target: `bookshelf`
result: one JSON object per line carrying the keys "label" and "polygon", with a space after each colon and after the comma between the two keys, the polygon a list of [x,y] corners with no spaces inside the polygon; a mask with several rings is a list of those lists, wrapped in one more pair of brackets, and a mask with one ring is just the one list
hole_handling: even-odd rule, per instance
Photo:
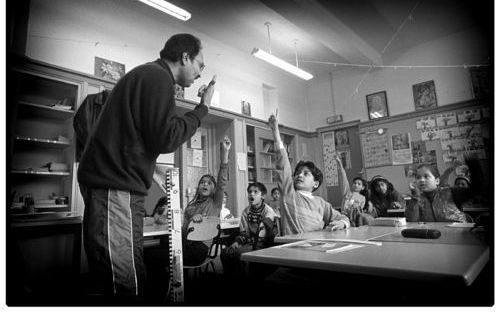
{"label": "bookshelf", "polygon": [[[276,170],[276,163],[277,159],[275,143],[271,131],[258,127],[254,127],[247,125],[247,147],[251,146],[255,147],[253,154],[247,153],[249,162],[248,163],[249,183],[255,180],[250,179],[252,174],[256,179],[256,181],[263,183],[266,187],[269,194],[273,187],[277,186],[279,181],[278,170]],[[282,134],[282,140],[288,153],[292,170],[295,165],[294,161],[295,159],[293,151],[295,136],[287,134]],[[251,159],[253,163],[250,162]]]}
{"label": "bookshelf", "polygon": [[74,178],[74,157],[72,120],[80,97],[81,87],[79,83],[68,80],[62,78],[24,70],[13,70],[14,90],[10,90],[11,94],[8,110],[11,123],[9,137],[10,145],[9,184],[12,203],[9,209],[9,213],[15,220],[50,219],[55,219],[72,216],[72,202]]}

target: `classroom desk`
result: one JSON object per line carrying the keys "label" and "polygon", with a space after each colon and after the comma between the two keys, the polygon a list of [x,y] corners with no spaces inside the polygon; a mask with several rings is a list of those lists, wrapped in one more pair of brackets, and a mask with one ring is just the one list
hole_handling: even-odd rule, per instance
{"label": "classroom desk", "polygon": [[143,228],[143,236],[146,237],[158,236],[167,235],[171,233],[168,229],[168,224],[159,224],[155,223],[152,225],[144,225]]}
{"label": "classroom desk", "polygon": [[407,227],[415,227],[417,223],[411,223],[404,227],[388,227],[368,226],[333,232],[325,231],[279,237],[277,242],[290,242],[306,239],[352,239],[376,241],[382,241],[382,246],[363,246],[359,248],[334,254],[300,249],[295,249],[278,246],[242,254],[241,259],[244,261],[271,264],[280,266],[331,271],[353,274],[373,275],[377,276],[428,281],[456,283],[467,286],[472,283],[489,260],[490,249],[485,242],[479,239],[472,239],[475,235],[467,229],[457,228],[449,229],[445,227],[448,223],[430,223],[425,225],[442,230],[442,240],[431,243],[432,239],[421,242],[407,241],[397,236],[401,230]]}

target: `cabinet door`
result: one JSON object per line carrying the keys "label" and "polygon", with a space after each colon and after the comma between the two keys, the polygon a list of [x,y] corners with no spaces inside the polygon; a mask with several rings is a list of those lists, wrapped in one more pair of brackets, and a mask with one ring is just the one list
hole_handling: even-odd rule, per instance
{"label": "cabinet door", "polygon": [[12,145],[10,163],[10,182],[9,186],[12,199],[10,213],[12,217],[21,219],[50,217],[55,218],[69,216],[73,214],[71,205],[73,198],[74,152],[72,119],[74,115],[76,105],[79,100],[80,84],[51,77],[22,71],[15,71],[16,90],[13,103],[9,103],[13,125],[9,134]]}
{"label": "cabinet door", "polygon": [[210,164],[208,147],[209,145],[209,133],[208,128],[201,126],[197,131],[187,142],[182,145],[182,181],[183,195],[182,204],[184,209],[189,202],[195,197],[199,181],[202,176],[209,173],[209,164]]}

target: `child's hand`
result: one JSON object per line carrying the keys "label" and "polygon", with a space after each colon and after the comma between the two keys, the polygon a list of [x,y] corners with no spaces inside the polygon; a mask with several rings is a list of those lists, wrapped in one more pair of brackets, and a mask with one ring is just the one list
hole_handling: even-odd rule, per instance
{"label": "child's hand", "polygon": [[331,231],[334,231],[344,229],[346,226],[344,222],[342,221],[334,221],[330,223],[327,228],[328,229]]}
{"label": "child's hand", "polygon": [[402,206],[401,205],[399,202],[392,202],[391,207],[394,209],[401,209]]}
{"label": "child's hand", "polygon": [[193,216],[192,219],[193,222],[198,223],[202,222],[203,218],[201,214],[197,214]]}
{"label": "child's hand", "polygon": [[238,242],[234,242],[230,247],[233,249],[238,249],[240,246]]}
{"label": "child's hand", "polygon": [[341,165],[342,165],[342,163],[338,153],[336,152],[334,152],[333,155],[334,159]]}
{"label": "child's hand", "polygon": [[268,124],[272,131],[274,131],[278,129],[278,122],[277,117],[273,114],[272,113],[268,120]]}
{"label": "child's hand", "polygon": [[231,141],[228,136],[225,136],[223,140],[221,142],[221,146],[224,151],[229,151],[231,147]]}
{"label": "child's hand", "polygon": [[419,189],[416,184],[412,183],[410,183],[409,186],[410,192],[411,190],[411,195],[415,197],[419,197],[421,193]]}

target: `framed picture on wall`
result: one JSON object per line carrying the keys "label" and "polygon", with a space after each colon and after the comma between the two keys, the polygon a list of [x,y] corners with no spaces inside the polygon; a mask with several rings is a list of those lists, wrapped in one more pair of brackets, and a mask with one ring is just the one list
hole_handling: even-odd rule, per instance
{"label": "framed picture on wall", "polygon": [[437,107],[437,101],[435,89],[435,85],[433,80],[413,85],[412,87],[415,106],[416,111]]}
{"label": "framed picture on wall", "polygon": [[471,80],[475,99],[479,99],[486,98],[492,95],[492,91],[493,87],[492,84],[492,80],[491,69],[487,67],[483,67],[479,68],[470,68]]}
{"label": "framed picture on wall", "polygon": [[386,91],[383,91],[371,94],[366,96],[367,102],[368,111],[368,115],[370,120],[389,116],[388,108]]}
{"label": "framed picture on wall", "polygon": [[251,116],[251,106],[249,102],[243,100],[241,101],[242,109],[242,114],[249,116]]}
{"label": "framed picture on wall", "polygon": [[120,63],[102,58],[95,56],[94,74],[95,76],[107,79],[118,81],[125,73],[125,65]]}

